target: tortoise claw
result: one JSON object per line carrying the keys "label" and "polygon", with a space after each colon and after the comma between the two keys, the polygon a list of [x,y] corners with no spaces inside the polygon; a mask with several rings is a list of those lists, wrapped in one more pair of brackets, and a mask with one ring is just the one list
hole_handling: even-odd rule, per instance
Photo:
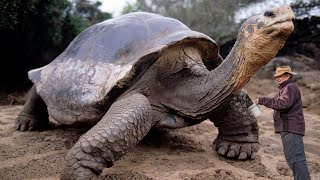
{"label": "tortoise claw", "polygon": [[235,157],[236,154],[234,150],[230,150],[227,155],[228,158],[232,158]]}
{"label": "tortoise claw", "polygon": [[218,151],[218,154],[223,156],[224,154],[225,156],[226,149],[225,151],[224,147],[220,147]]}
{"label": "tortoise claw", "polygon": [[243,160],[247,159],[247,153],[245,152],[241,152],[238,158],[239,160]]}
{"label": "tortoise claw", "polygon": [[244,160],[249,159],[255,159],[257,155],[257,152],[259,148],[259,144],[257,143],[236,142],[232,142],[220,139],[221,138],[217,138],[214,142],[212,148],[214,149],[213,150],[217,151],[219,155],[227,158],[234,159]]}

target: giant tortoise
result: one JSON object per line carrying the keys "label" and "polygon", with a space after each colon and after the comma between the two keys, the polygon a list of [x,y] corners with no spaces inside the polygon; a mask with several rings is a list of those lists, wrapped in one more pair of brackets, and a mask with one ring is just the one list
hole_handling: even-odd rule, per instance
{"label": "giant tortoise", "polygon": [[213,149],[217,151],[219,155],[236,159],[247,159],[254,158],[258,149],[258,126],[255,118],[250,113],[247,108],[253,103],[246,93],[242,88],[254,74],[258,70],[272,59],[282,47],[294,28],[292,20],[294,15],[290,6],[283,6],[252,17],[245,21],[241,27],[235,45],[227,57],[223,60],[219,53],[219,48],[216,42],[202,33],[190,30],[187,26],[175,19],[150,13],[141,12],[131,13],[93,25],[78,35],[70,44],[64,52],[46,66],[29,71],[28,75],[34,84],[29,97],[22,111],[16,119],[16,128],[21,131],[41,129],[49,124],[49,116],[62,124],[75,125],[87,125],[93,127],[79,139],[67,154],[65,166],[61,176],[62,179],[85,179],[99,175],[105,167],[110,167],[117,160],[143,139],[152,128],[180,128],[197,124],[207,119],[211,120],[220,132],[213,143]]}

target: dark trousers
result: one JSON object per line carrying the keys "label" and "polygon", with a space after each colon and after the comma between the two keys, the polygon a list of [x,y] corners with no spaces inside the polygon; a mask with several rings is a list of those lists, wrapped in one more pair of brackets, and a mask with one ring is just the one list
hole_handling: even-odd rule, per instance
{"label": "dark trousers", "polygon": [[281,136],[283,145],[284,154],[289,166],[293,170],[294,180],[310,180],[310,178],[307,165],[306,160],[304,149],[303,136],[295,133],[285,132],[281,132]]}

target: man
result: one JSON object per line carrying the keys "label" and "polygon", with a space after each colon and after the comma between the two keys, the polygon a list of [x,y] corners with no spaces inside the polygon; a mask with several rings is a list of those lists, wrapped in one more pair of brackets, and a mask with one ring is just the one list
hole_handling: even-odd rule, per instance
{"label": "man", "polygon": [[280,91],[275,98],[262,97],[258,98],[255,102],[260,105],[264,105],[266,107],[274,109],[274,116],[273,114],[274,122],[275,132],[281,134],[281,136],[285,157],[289,165],[293,172],[294,178],[296,180],[306,180],[310,179],[304,151],[303,137],[305,133],[305,125],[303,112],[302,105],[301,95],[299,89],[293,82],[292,78],[296,73],[291,71],[291,68],[288,66],[282,66],[277,68],[274,76],[279,87]]}

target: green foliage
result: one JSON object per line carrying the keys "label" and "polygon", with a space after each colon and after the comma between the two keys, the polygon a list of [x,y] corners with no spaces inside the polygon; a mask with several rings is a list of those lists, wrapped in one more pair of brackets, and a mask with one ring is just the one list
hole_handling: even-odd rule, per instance
{"label": "green foliage", "polygon": [[81,31],[85,29],[88,25],[81,17],[72,15],[73,14],[67,13],[62,26],[61,29],[61,33],[63,37],[64,41],[60,43],[62,44],[56,48],[60,49],[59,50],[59,51],[63,51],[67,46]]}
{"label": "green foliage", "polygon": [[20,5],[20,1],[15,1],[7,0],[5,1],[0,1],[0,29],[5,28],[5,27],[8,28],[13,29],[13,26],[18,23],[18,9]]}
{"label": "green foliage", "polygon": [[2,11],[3,14],[13,14],[7,18],[2,18],[0,30],[3,37],[3,43],[6,42],[10,43],[9,47],[4,44],[0,45],[5,47],[3,49],[10,48],[8,51],[17,51],[14,53],[25,54],[25,59],[34,57],[48,59],[51,55],[45,54],[54,52],[53,48],[60,45],[64,41],[61,31],[65,16],[65,9],[70,8],[71,4],[66,0],[12,0],[7,2],[8,6],[13,5],[14,8],[7,8]]}
{"label": "green foliage", "polygon": [[[47,49],[51,53],[57,51],[53,56],[55,56],[63,50],[70,41],[78,34],[87,27],[91,25],[112,17],[110,13],[102,12],[98,9],[101,4],[99,1],[93,2],[86,0],[77,0],[74,5],[69,0],[8,0],[4,1],[0,1],[1,14],[0,23],[0,30],[7,41],[11,41],[14,37],[19,36],[23,38],[14,42],[17,46],[21,43],[27,45],[24,49],[26,54],[46,54]],[[49,62],[53,57],[49,55],[44,55]],[[22,49],[17,48],[17,52]]]}
{"label": "green foliage", "polygon": [[105,12],[101,12],[99,9],[102,3],[99,1],[94,2],[87,0],[76,0],[74,1],[75,5],[74,12],[75,10],[75,15],[82,17],[85,21],[86,20],[89,25],[95,24],[104,20],[112,18],[112,15],[109,13]]}
{"label": "green foliage", "polygon": [[122,10],[122,14],[126,14],[131,12],[135,12],[139,11],[139,8],[137,3],[133,4],[127,2],[126,5]]}

